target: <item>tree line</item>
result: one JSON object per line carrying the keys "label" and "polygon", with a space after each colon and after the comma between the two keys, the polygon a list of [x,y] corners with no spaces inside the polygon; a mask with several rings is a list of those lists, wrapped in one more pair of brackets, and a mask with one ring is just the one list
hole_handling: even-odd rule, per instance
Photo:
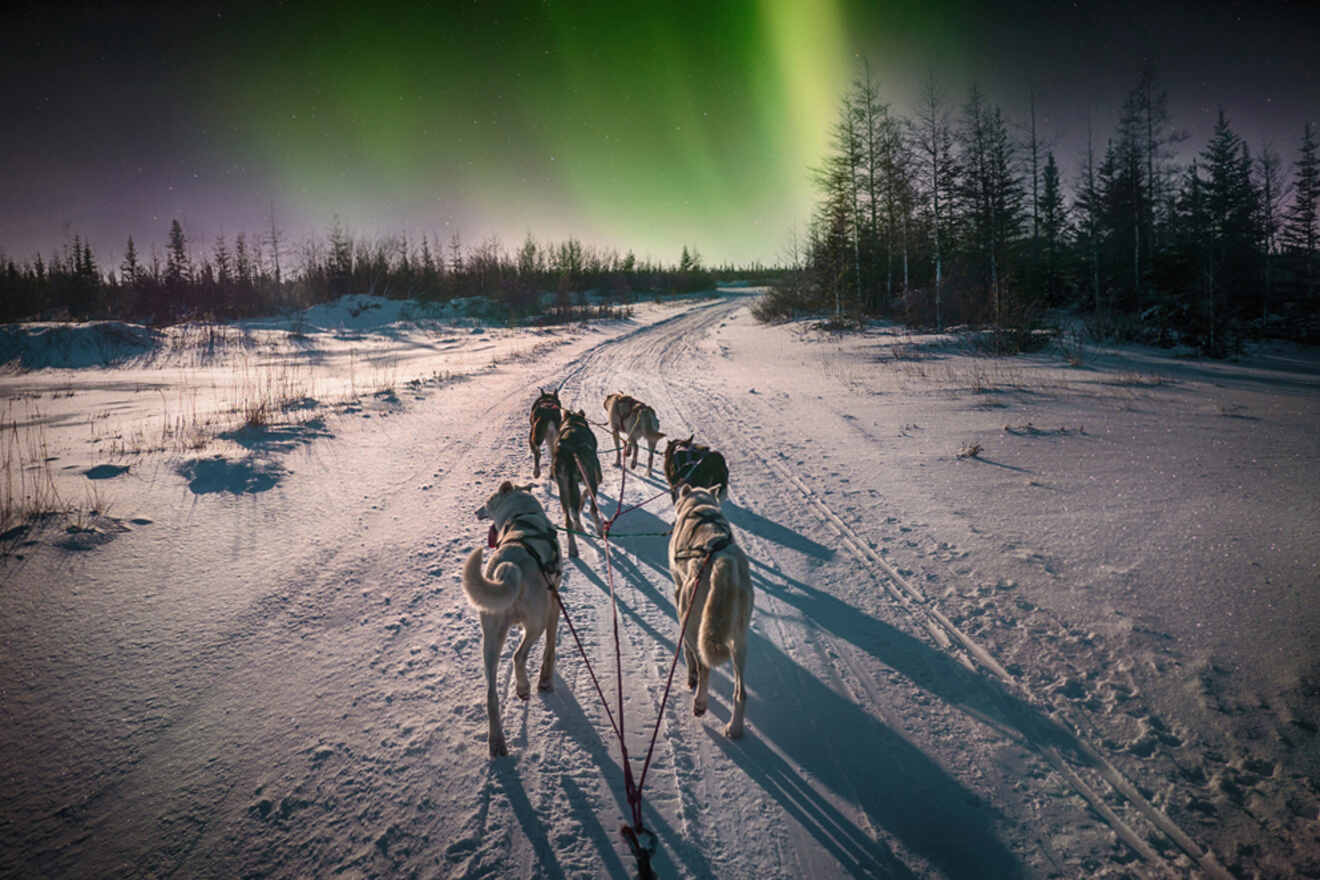
{"label": "tree line", "polygon": [[[177,218],[170,223],[163,255],[153,246],[145,256],[130,235],[117,266],[102,266],[88,242],[76,234],[57,252],[21,263],[0,256],[0,321],[47,319],[116,319],[165,324],[188,320],[228,320],[298,309],[354,292],[435,302],[470,296],[485,296],[512,318],[539,313],[547,291],[561,310],[580,301],[582,292],[592,290],[617,300],[638,292],[686,292],[712,288],[715,276],[696,249],[684,246],[678,264],[667,264],[570,239],[556,243],[541,243],[529,235],[512,254],[494,237],[466,246],[456,231],[444,244],[435,236],[354,237],[337,218],[324,238],[308,238],[292,247],[274,219],[261,235],[218,236],[205,251],[198,251]],[[732,265],[719,270],[734,275]]]}
{"label": "tree line", "polygon": [[1044,309],[1073,306],[1089,314],[1096,332],[1166,343],[1181,340],[1221,354],[1251,331],[1320,340],[1317,303],[1320,170],[1314,127],[1304,125],[1291,175],[1272,146],[1253,151],[1221,110],[1207,145],[1186,162],[1178,148],[1188,135],[1173,125],[1166,93],[1151,70],[1144,71],[1123,102],[1116,128],[1100,147],[1091,132],[1068,182],[1052,147],[1038,134],[1034,97],[1023,120],[1013,121],[975,86],[957,107],[931,78],[913,115],[901,116],[884,100],[868,69],[842,98],[826,157],[812,173],[820,196],[803,240],[795,241],[787,256],[795,279],[762,306],[767,319],[806,310],[832,310],[838,318],[885,314],[933,328],[965,323],[998,328],[1008,344],[1024,340]]}

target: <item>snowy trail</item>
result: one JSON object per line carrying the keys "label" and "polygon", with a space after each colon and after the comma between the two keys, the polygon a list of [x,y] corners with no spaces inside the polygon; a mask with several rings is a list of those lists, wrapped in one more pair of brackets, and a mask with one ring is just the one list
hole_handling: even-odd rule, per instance
{"label": "snowy trail", "polygon": [[[0,788],[0,875],[89,876],[634,876],[618,827],[627,814],[618,747],[565,624],[561,623],[554,691],[520,702],[512,693],[511,638],[501,660],[501,710],[512,757],[488,761],[478,625],[457,584],[460,563],[485,534],[471,512],[502,479],[531,480],[526,411],[537,385],[561,385],[563,402],[600,422],[604,396],[620,389],[654,405],[668,437],[695,435],[726,454],[733,484],[725,509],[752,564],[756,603],[749,645],[747,732],[738,742],[722,737],[733,686],[725,668],[712,673],[710,713],[695,719],[680,668],[646,783],[646,823],[658,836],[660,877],[1222,876],[1203,845],[1156,803],[1198,803],[1209,784],[1181,751],[1178,775],[1159,749],[1177,740],[1145,705],[1114,651],[1005,583],[976,584],[949,525],[913,521],[890,495],[904,475],[862,421],[819,392],[820,372],[749,355],[747,297],[726,296],[593,343],[586,339],[519,363],[345,416],[291,455],[292,473],[263,495],[189,496],[165,469],[143,476],[137,505],[156,521],[90,554],[34,556],[13,572],[0,632],[9,647]],[[672,508],[667,495],[621,517],[611,546],[619,611],[628,747],[640,768],[678,633],[665,547]],[[615,701],[613,642],[602,541],[586,536],[566,576],[563,596],[609,699]],[[1114,758],[1104,717],[1119,710],[1150,728],[1155,746]],[[603,468],[602,513],[613,512],[621,484],[608,431],[597,430]],[[644,449],[621,500],[633,505],[665,489],[661,472],[646,477]],[[563,521],[548,477],[535,489],[553,522]]]}

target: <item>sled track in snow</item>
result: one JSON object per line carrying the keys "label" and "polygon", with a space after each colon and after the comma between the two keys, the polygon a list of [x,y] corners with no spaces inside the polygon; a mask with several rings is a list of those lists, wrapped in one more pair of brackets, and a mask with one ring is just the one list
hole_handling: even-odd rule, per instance
{"label": "sled track in snow", "polygon": [[[1031,689],[1016,678],[986,649],[944,615],[924,593],[877,553],[787,467],[780,462],[753,452],[756,458],[797,489],[817,513],[838,535],[851,554],[862,564],[872,569],[877,578],[914,618],[920,621],[946,650],[955,642],[974,660],[1008,687],[1036,706],[1043,703]],[[1201,870],[1217,880],[1231,880],[1231,876],[1209,850],[1203,850],[1174,822],[1140,793],[1134,784],[1081,735],[1075,722],[1056,709],[1056,717],[1067,724],[1080,750],[1100,777],[1190,857]],[[1126,843],[1153,865],[1175,875],[1173,867],[1108,806],[1101,795],[1078,775],[1075,769],[1055,746],[1033,747],[1049,761],[1092,806]]]}
{"label": "sled track in snow", "polygon": [[[738,452],[754,459],[799,493],[819,519],[838,535],[843,548],[876,579],[906,612],[929,633],[934,641],[972,671],[977,664],[1030,706],[1050,708],[1052,717],[1067,728],[1083,761],[1071,760],[1052,744],[1034,742],[1020,734],[998,727],[1002,732],[1043,757],[1135,853],[1139,854],[1155,871],[1168,876],[1179,876],[1180,871],[1106,802],[1103,789],[1107,787],[1185,853],[1205,876],[1219,880],[1232,879],[1211,850],[1201,848],[1187,833],[1139,791],[1138,787],[1081,734],[1081,727],[1069,712],[1038,695],[1030,686],[1016,677],[987,649],[945,615],[925,592],[882,556],[791,470],[782,451],[770,457],[749,443]],[[661,361],[675,357],[674,347],[687,344],[682,334],[664,333],[659,352]],[[674,410],[690,428],[701,423],[692,419],[672,393],[668,395]],[[727,312],[719,310],[714,314],[704,311],[693,329],[704,329]],[[729,400],[721,399],[722,408],[729,412],[736,411]],[[1097,784],[1086,781],[1078,770],[1088,771]],[[708,400],[724,396],[706,387]]]}

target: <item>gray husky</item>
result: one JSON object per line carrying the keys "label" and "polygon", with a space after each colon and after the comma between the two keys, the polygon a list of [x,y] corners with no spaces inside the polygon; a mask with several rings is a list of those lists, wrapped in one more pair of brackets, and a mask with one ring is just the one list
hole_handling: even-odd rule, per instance
{"label": "gray husky", "polygon": [[491,519],[490,543],[495,547],[483,572],[482,547],[477,547],[469,556],[462,575],[462,585],[470,603],[479,613],[483,637],[483,656],[487,688],[488,740],[491,759],[508,753],[500,719],[496,683],[496,665],[510,627],[516,623],[523,627],[523,637],[513,657],[517,696],[526,701],[531,693],[526,667],[529,650],[544,630],[546,641],[538,682],[539,690],[552,690],[559,606],[551,592],[557,589],[563,576],[557,536],[540,503],[524,488],[505,481],[476,513],[478,519]]}
{"label": "gray husky", "polygon": [[675,506],[675,521],[669,544],[669,569],[676,586],[675,601],[680,627],[689,607],[693,608],[681,635],[688,672],[688,688],[695,689],[692,714],[700,716],[707,710],[709,669],[731,659],[734,672],[733,713],[723,732],[732,739],[742,736],[745,704],[744,672],[747,646],[747,633],[753,608],[754,596],[747,557],[734,541],[731,527],[721,511],[718,491],[683,484],[679,490]]}

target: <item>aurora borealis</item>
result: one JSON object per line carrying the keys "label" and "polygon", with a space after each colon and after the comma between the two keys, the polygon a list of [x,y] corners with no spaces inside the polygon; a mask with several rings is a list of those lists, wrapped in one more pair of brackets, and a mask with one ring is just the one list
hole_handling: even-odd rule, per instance
{"label": "aurora borealis", "polygon": [[112,266],[127,236],[159,244],[172,217],[180,218],[197,248],[205,249],[216,234],[260,230],[272,209],[291,238],[323,233],[336,216],[358,234],[461,234],[466,243],[495,235],[510,248],[529,232],[543,240],[572,236],[672,262],[685,242],[714,262],[776,261],[792,228],[805,222],[813,198],[808,170],[824,150],[838,98],[866,59],[897,111],[907,113],[928,73],[935,73],[956,102],[973,79],[1016,113],[1030,84],[1061,152],[1084,135],[1087,111],[1103,132],[1142,64],[1153,60],[1165,75],[1178,124],[1193,129],[1206,109],[1223,102],[1247,134],[1291,151],[1303,119],[1320,116],[1320,85],[1307,59],[1309,11],[1284,4],[1242,15],[1228,6],[1199,7],[1183,34],[1161,36],[1184,19],[1172,3],[1143,8],[1146,26],[1135,27],[1130,10],[1112,5],[991,7],[968,3],[743,0],[729,3],[460,3],[389,7],[367,4],[203,6],[188,10],[139,4],[27,6],[1,38],[10,124],[0,131],[0,252],[23,258],[81,233]]}

